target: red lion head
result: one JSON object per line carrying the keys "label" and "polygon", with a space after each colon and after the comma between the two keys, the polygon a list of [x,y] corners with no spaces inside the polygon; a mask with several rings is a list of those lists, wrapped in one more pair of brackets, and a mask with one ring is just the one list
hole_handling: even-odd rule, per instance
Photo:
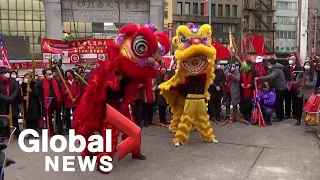
{"label": "red lion head", "polygon": [[158,71],[157,70],[159,65],[158,61],[158,57],[163,56],[169,52],[170,48],[170,41],[168,37],[165,33],[161,32],[156,32],[157,30],[153,24],[147,24],[143,26],[139,26],[135,24],[129,24],[120,28],[119,33],[113,44],[108,46],[109,53],[109,59],[113,59],[117,58],[117,62],[118,66],[117,70],[122,72],[126,75],[130,77],[135,79],[142,78],[155,77]]}

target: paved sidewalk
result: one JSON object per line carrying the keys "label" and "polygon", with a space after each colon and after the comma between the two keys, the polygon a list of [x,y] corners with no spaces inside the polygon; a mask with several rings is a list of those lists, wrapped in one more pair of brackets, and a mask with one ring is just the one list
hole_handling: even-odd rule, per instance
{"label": "paved sidewalk", "polygon": [[284,122],[276,123],[270,127],[262,128],[237,123],[224,126],[213,125],[219,144],[207,144],[200,141],[199,133],[193,132],[189,144],[179,147],[174,147],[172,140],[173,135],[169,133],[167,129],[154,126],[143,129],[143,139],[142,151],[147,157],[147,161],[132,160],[130,155],[119,162],[114,163],[114,168],[111,174],[105,175],[95,172],[54,172],[44,172],[44,155],[79,155],[76,153],[34,153],[28,154],[21,151],[16,142],[10,145],[10,149],[9,156],[17,161],[17,164],[11,166],[5,169],[5,180],[102,180],[215,180],[320,180],[320,151],[317,145],[316,130],[308,132],[305,136],[303,126],[297,127],[294,126],[295,120],[285,120]]}

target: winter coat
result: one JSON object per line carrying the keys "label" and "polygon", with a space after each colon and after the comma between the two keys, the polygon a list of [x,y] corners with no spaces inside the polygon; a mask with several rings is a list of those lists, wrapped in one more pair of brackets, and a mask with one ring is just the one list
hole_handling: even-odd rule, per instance
{"label": "winter coat", "polygon": [[274,103],[275,105],[276,98],[276,94],[274,89],[266,92],[267,91],[265,91],[261,89],[258,91],[258,95],[261,100],[263,104],[263,107],[267,109],[273,109]]}
{"label": "winter coat", "polygon": [[76,100],[74,104],[72,101],[69,95],[66,91],[67,91],[65,87],[63,85],[62,87],[63,103],[65,108],[68,108],[77,107],[80,102],[81,97],[82,93],[82,91],[81,86],[79,81],[74,80],[72,84],[70,82],[66,81],[66,85],[67,85],[74,99],[75,98]]}
{"label": "winter coat", "polygon": [[[290,70],[291,66],[289,65],[285,65],[287,66],[284,66],[283,70],[285,77],[287,86],[291,85],[290,84],[290,82],[295,82],[300,79],[303,78],[303,74],[302,73],[294,72],[291,73]],[[296,94],[300,96],[299,97],[303,97],[301,96],[303,95],[301,90],[297,89],[298,87],[296,88],[295,84],[292,84],[291,88],[290,86],[290,91],[296,91]],[[297,64],[296,64],[293,69],[293,71],[304,71],[303,67],[301,65]],[[292,76],[293,78],[293,79],[291,78]],[[298,77],[299,76],[301,77]],[[300,95],[299,94],[300,92]]]}
{"label": "winter coat", "polygon": [[231,97],[231,101],[232,105],[237,105],[239,104],[241,99],[240,90],[240,72],[237,70],[234,71],[230,74],[231,80],[230,93]]}
{"label": "winter coat", "polygon": [[[29,99],[28,112],[26,108],[27,106],[27,101],[22,99],[23,101],[23,106],[24,118],[27,120],[37,120],[40,118],[41,112],[40,100],[39,99],[34,93],[34,89],[35,89],[36,82],[32,81],[30,83],[30,87],[32,90],[33,91],[29,93]],[[26,92],[27,87],[27,83],[23,83],[21,84],[22,92],[22,97],[27,96],[27,90]]]}
{"label": "winter coat", "polygon": [[[211,95],[211,97],[217,96],[218,94],[221,95],[222,95],[222,94],[226,80],[226,76],[223,70],[219,69],[216,69],[214,73],[215,73],[215,78],[213,82],[210,86],[209,88],[209,92]],[[216,89],[217,86],[220,87],[221,90],[218,92]]]}
{"label": "winter coat", "polygon": [[[241,102],[240,103],[241,108],[250,108],[252,107],[252,103],[251,101],[253,97],[253,91],[255,88],[254,80],[255,76],[255,72],[254,70],[250,70],[249,72],[246,73],[245,74],[247,79],[249,75],[248,75],[250,71],[252,73],[251,78],[250,86],[252,87],[248,88],[247,89],[251,91],[251,97],[250,97],[246,99],[245,98],[245,90],[241,85],[242,84],[244,84],[245,79],[242,78],[242,73],[239,75],[241,75],[240,84]],[[248,78],[247,81],[250,81]]]}
{"label": "winter coat", "polygon": [[149,103],[153,103],[154,101],[153,92],[152,88],[153,90],[153,81],[152,83],[153,79],[151,78],[149,78],[146,83],[144,87],[145,87],[146,98],[146,102]]}
{"label": "winter coat", "polygon": [[[163,106],[167,106],[167,103],[165,98],[161,95],[160,94],[160,88],[159,90],[158,87],[155,91],[156,101],[157,105]],[[165,78],[164,75],[158,75],[160,76],[156,77],[156,83],[157,87],[162,83],[165,82]]]}
{"label": "winter coat", "polygon": [[21,95],[20,97],[21,92],[19,83],[14,79],[12,78],[10,78],[10,97],[6,96],[6,85],[2,82],[0,82],[0,115],[9,115],[9,109],[10,105],[9,100],[10,99],[12,107],[12,116],[15,117],[19,116],[19,105],[21,102]]}
{"label": "winter coat", "polygon": [[301,89],[301,93],[299,93],[298,97],[302,97],[303,95],[304,100],[308,100],[310,95],[313,93],[315,93],[315,89],[317,80],[317,76],[315,72],[313,79],[312,80],[311,82],[310,79],[310,74],[306,73],[305,76],[304,86],[302,90]]}
{"label": "winter coat", "polygon": [[320,69],[318,69],[317,71],[316,69],[317,79],[316,87],[315,90],[316,88],[316,93],[320,93]]}
{"label": "winter coat", "polygon": [[[34,88],[34,92],[35,94],[39,99],[41,106],[41,115],[44,116],[46,115],[44,99],[43,81],[42,79],[41,81],[37,82]],[[57,79],[57,83],[60,91],[60,93],[62,89],[62,85]],[[62,97],[62,101],[63,101],[63,97]],[[62,96],[62,93],[61,95]]]}
{"label": "winter coat", "polygon": [[271,88],[273,88],[277,91],[281,91],[286,89],[286,81],[284,73],[282,69],[283,66],[281,64],[281,66],[277,64],[271,69],[271,73],[269,75],[265,76],[259,77],[260,80],[265,81],[271,81]]}

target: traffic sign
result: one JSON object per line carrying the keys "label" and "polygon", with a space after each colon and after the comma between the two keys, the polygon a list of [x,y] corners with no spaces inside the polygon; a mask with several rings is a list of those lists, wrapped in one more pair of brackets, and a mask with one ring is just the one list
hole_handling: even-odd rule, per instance
{"label": "traffic sign", "polygon": [[73,54],[70,59],[73,63],[77,63],[81,60],[80,59],[79,55],[75,54]]}

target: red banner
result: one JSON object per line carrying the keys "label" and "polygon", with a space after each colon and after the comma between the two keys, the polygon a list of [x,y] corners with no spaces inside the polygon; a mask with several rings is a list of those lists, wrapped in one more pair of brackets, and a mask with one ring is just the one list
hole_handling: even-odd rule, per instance
{"label": "red banner", "polygon": [[43,62],[48,63],[50,59],[53,60],[62,59],[63,64],[77,64],[81,63],[81,61],[90,59],[101,60],[105,60],[107,56],[107,52],[106,49],[108,41],[113,41],[113,39],[88,39],[66,42],[61,41],[63,40],[50,39],[46,39],[42,39],[42,44]]}
{"label": "red banner", "polygon": [[166,67],[168,69],[172,68],[170,67],[171,65],[172,59],[173,61],[173,56],[165,56],[158,58],[161,59],[163,63],[161,66],[162,67]]}
{"label": "red banner", "polygon": [[[30,59],[30,62],[16,62],[12,63],[12,62],[10,63],[13,69],[30,69],[34,68],[32,66],[32,62]],[[34,65],[36,69],[40,68],[44,68],[45,66],[45,64],[40,60],[41,61],[37,60]]]}

